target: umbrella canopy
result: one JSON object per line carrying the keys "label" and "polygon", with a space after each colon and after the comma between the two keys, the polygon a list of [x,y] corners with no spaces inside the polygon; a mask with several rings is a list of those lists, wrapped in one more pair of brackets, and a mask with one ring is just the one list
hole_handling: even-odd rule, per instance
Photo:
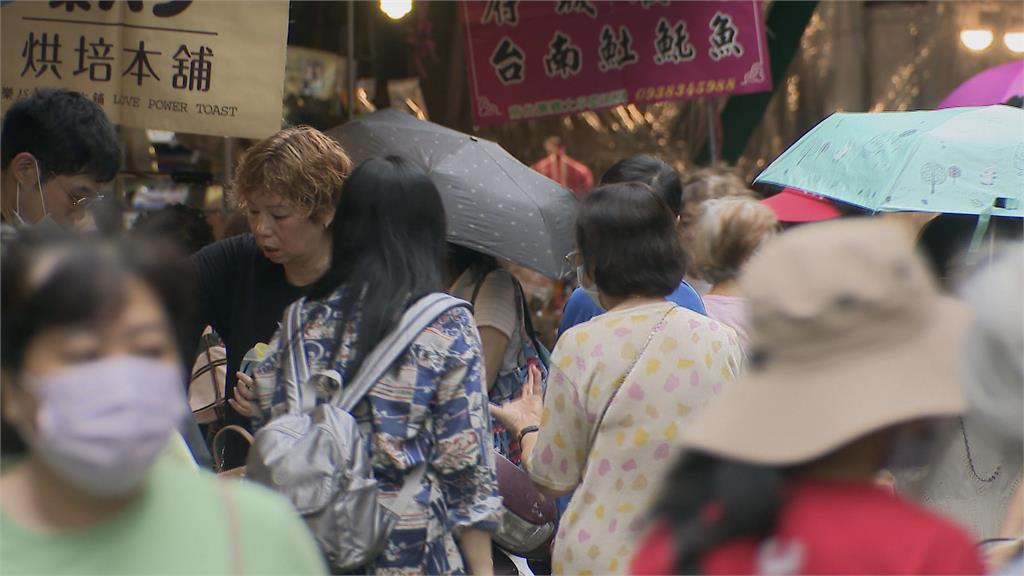
{"label": "umbrella canopy", "polygon": [[528,267],[550,277],[559,278],[571,272],[564,256],[573,250],[577,201],[571,192],[520,162],[498,144],[421,120],[398,110],[383,110],[359,118],[328,131],[357,163],[376,156],[399,155],[420,166],[431,178],[440,191],[448,218],[448,238],[451,242]]}
{"label": "umbrella canopy", "polygon": [[1003,103],[1013,96],[1024,94],[1024,60],[1017,60],[985,70],[973,76],[958,87],[938,105],[939,109],[954,107],[977,106],[983,106]]}
{"label": "umbrella canopy", "polygon": [[836,113],[822,121],[782,154],[758,176],[755,182],[796,188],[875,211],[918,211],[1023,217],[1022,196],[1024,188],[1024,110],[1006,106],[991,106],[982,108],[956,108],[933,111],[866,113]]}
{"label": "umbrella canopy", "polygon": [[803,223],[821,221],[840,217],[841,213],[830,201],[794,188],[787,187],[778,193],[762,200],[761,203],[771,208],[780,222],[789,223]]}

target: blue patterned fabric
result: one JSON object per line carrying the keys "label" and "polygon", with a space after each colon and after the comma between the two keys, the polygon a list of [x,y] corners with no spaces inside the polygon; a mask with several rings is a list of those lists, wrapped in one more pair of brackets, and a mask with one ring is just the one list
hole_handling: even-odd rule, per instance
{"label": "blue patterned fabric", "polygon": [[[386,550],[369,570],[377,574],[464,574],[466,570],[453,533],[464,527],[495,531],[500,517],[501,503],[497,488],[480,341],[469,310],[457,307],[442,315],[414,341],[413,345],[352,412],[371,441],[371,457],[375,474],[381,483],[381,498],[385,503],[396,496],[407,473],[424,460],[429,463],[420,493],[391,535]],[[348,372],[354,350],[354,336],[358,327],[350,323],[341,337],[340,349],[335,347],[335,327],[339,325],[343,290],[339,290],[323,301],[306,301],[300,314],[311,373],[334,368],[346,383],[353,375]],[[271,343],[267,358],[256,367],[255,378],[260,410],[253,420],[257,429],[271,418],[289,411],[285,393],[279,379],[282,353],[280,330]],[[335,390],[320,389],[304,393],[316,393],[317,405],[327,401]],[[330,385],[329,379],[317,378],[322,385]],[[328,367],[337,350],[337,359]]]}

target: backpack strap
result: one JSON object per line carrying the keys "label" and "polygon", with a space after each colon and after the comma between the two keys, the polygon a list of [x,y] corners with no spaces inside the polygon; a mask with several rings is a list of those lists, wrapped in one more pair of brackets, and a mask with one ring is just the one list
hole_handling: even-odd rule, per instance
{"label": "backpack strap", "polygon": [[470,302],[475,306],[478,296],[484,284],[489,273],[487,273],[478,279],[474,287]]}
{"label": "backpack strap", "polygon": [[[347,411],[351,411],[383,376],[399,357],[409,348],[416,338],[442,314],[456,307],[472,307],[467,302],[443,293],[432,293],[422,298],[412,305],[403,315],[398,324],[369,354],[350,385],[335,396],[332,403]],[[385,506],[398,516],[404,515],[422,486],[422,481],[428,464],[424,461],[412,469],[404,480],[402,487],[394,500]]]}
{"label": "backpack strap", "polygon": [[422,480],[426,472],[427,464],[425,461],[413,468],[405,479],[402,487],[393,501],[384,506],[397,515],[402,516],[413,502],[415,496],[422,487]]}
{"label": "backpack strap", "polygon": [[286,403],[290,413],[300,413],[310,410],[315,407],[315,394],[306,394],[307,390],[304,390],[310,380],[310,369],[305,351],[301,314],[301,310],[306,300],[304,296],[286,308],[284,321],[281,327],[284,333],[281,344],[286,350],[281,367],[280,380],[286,396]]}
{"label": "backpack strap", "polygon": [[351,411],[380,379],[401,355],[406,351],[416,338],[442,314],[453,308],[462,306],[470,309],[470,304],[462,300],[443,293],[432,293],[422,298],[412,305],[403,315],[395,328],[379,342],[363,363],[359,371],[348,386],[336,393],[331,403],[347,411]]}

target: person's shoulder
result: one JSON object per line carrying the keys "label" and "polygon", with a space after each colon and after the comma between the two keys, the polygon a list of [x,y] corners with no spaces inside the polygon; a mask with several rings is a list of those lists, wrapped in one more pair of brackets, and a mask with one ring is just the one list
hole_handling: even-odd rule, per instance
{"label": "person's shoulder", "polygon": [[678,305],[667,319],[669,325],[676,326],[688,332],[707,333],[716,333],[720,332],[725,335],[734,332],[730,327],[723,323],[685,306]]}
{"label": "person's shoulder", "polygon": [[598,304],[581,288],[577,287],[570,296],[564,308],[563,315],[573,317],[577,323],[584,322],[604,312]]}
{"label": "person's shoulder", "polygon": [[899,495],[868,482],[806,480],[798,484],[793,491],[793,501],[804,511],[831,510],[830,514],[837,513],[846,517],[851,526],[865,527],[864,524],[871,524],[887,533],[898,533],[908,536],[912,534],[922,541],[939,540],[971,546],[971,540],[964,531],[951,521],[936,513]]}
{"label": "person's shoulder", "polygon": [[[594,345],[610,338],[610,336],[617,328],[624,327],[623,321],[629,318],[628,313],[616,312],[604,312],[599,309],[596,314],[582,315],[560,335],[553,355],[577,355],[589,345]],[[592,302],[590,297],[585,293],[581,293],[584,298]]]}
{"label": "person's shoulder", "polygon": [[515,278],[512,272],[507,269],[500,267],[498,267],[487,273],[485,280],[488,283],[494,282],[495,283],[505,283],[512,284],[515,282]]}
{"label": "person's shoulder", "polygon": [[900,543],[899,550],[910,558],[917,558],[921,564],[908,567],[908,573],[930,573],[983,574],[984,570],[974,540],[964,528],[947,518],[899,495],[890,494],[873,486],[870,491],[874,493],[870,498],[874,502],[862,501],[862,506],[866,514],[875,509],[871,519],[876,526],[870,529],[888,538],[898,539]]}
{"label": "person's shoulder", "polygon": [[705,306],[698,292],[683,279],[673,293],[669,295],[668,300],[699,314],[705,314]]}
{"label": "person's shoulder", "polygon": [[423,366],[428,366],[432,369],[440,369],[447,370],[459,365],[468,365],[479,359],[481,354],[480,337],[470,309],[467,305],[457,305],[440,314],[415,337],[409,350],[412,355]]}
{"label": "person's shoulder", "polygon": [[198,251],[193,258],[203,260],[203,259],[224,260],[251,259],[259,255],[259,249],[252,234],[244,234],[220,240],[209,245]]}
{"label": "person's shoulder", "polygon": [[484,279],[481,288],[481,295],[488,295],[511,299],[514,295],[516,280],[514,276],[510,271],[503,268],[496,268],[488,273]]}
{"label": "person's shoulder", "polygon": [[434,329],[443,332],[452,329],[461,329],[467,326],[473,325],[473,316],[469,305],[458,304],[453,306],[438,316],[430,325],[428,329]]}
{"label": "person's shoulder", "polygon": [[879,507],[886,506],[889,514],[894,521],[898,521],[907,530],[921,535],[922,540],[933,540],[937,542],[943,542],[947,545],[960,546],[973,549],[973,540],[964,529],[944,516],[899,495],[891,495],[883,492],[875,497],[881,503]]}
{"label": "person's shoulder", "polygon": [[461,351],[473,347],[474,342],[478,346],[479,338],[469,303],[459,304],[451,307],[432,320],[420,333],[414,340],[414,347],[443,351],[455,348]]}

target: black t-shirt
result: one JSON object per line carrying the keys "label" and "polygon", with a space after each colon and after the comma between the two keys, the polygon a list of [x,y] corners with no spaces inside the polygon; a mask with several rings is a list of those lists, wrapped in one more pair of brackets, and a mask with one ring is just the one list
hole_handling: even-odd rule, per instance
{"label": "black t-shirt", "polygon": [[[273,263],[264,256],[250,233],[216,242],[190,257],[197,276],[199,313],[194,332],[197,338],[206,325],[210,325],[224,340],[228,360],[227,369],[226,397],[231,398],[236,380],[236,374],[245,355],[256,343],[269,341],[276,331],[287,306],[304,295],[307,287],[297,287],[288,283],[283,266]],[[227,465],[240,465],[245,456],[244,444],[229,443],[225,456]],[[250,427],[250,422],[227,405],[227,423]]]}

